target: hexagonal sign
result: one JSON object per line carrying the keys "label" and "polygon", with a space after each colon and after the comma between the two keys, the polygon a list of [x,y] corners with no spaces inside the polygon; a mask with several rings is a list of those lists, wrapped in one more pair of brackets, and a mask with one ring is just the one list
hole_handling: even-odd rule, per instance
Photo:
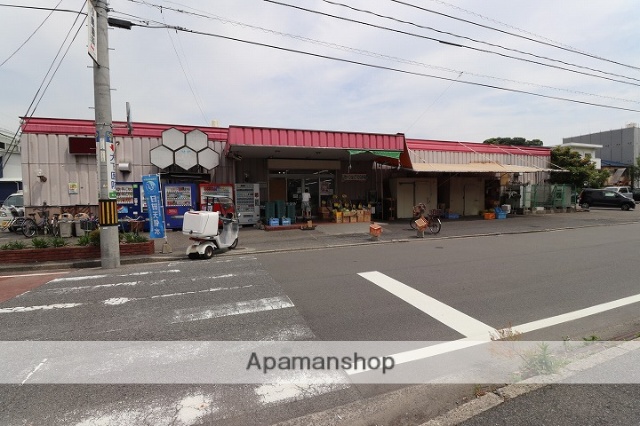
{"label": "hexagonal sign", "polygon": [[174,128],[172,128],[162,132],[162,145],[163,145],[175,151],[179,149],[185,145],[185,134],[182,132]]}
{"label": "hexagonal sign", "polygon": [[166,168],[174,164],[174,153],[170,149],[162,145],[157,147],[150,150],[150,163],[162,169]]}
{"label": "hexagonal sign", "polygon": [[213,169],[219,165],[219,154],[211,148],[208,148],[198,153],[198,164],[204,168],[209,170]]}
{"label": "hexagonal sign", "polygon": [[187,170],[198,164],[197,159],[197,153],[191,149],[187,147],[183,147],[183,148],[175,152],[175,164],[184,169]]}
{"label": "hexagonal sign", "polygon": [[207,141],[208,139],[206,134],[198,129],[195,129],[186,134],[186,145],[190,148],[197,152],[207,148]]}

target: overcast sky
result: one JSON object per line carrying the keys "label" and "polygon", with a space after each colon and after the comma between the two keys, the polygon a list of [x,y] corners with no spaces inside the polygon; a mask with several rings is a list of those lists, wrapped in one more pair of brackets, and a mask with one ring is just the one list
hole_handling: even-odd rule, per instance
{"label": "overcast sky", "polygon": [[[529,1],[499,0],[335,0],[280,0],[284,3],[343,18],[339,19],[262,0],[171,1],[110,0],[111,16],[155,27],[165,24],[207,34],[137,26],[129,30],[111,29],[109,33],[113,120],[125,120],[125,103],[129,101],[134,121],[173,124],[209,125],[216,119],[220,126],[238,125],[379,133],[403,133],[409,138],[478,142],[494,137],[519,137],[542,140],[547,147],[562,143],[562,138],[621,128],[640,119],[640,9],[636,0],[547,0]],[[0,128],[17,131],[20,116],[94,119],[91,60],[87,53],[87,28],[78,14],[0,6]],[[82,0],[7,0],[4,4],[51,8],[87,11]],[[51,66],[59,67],[51,79],[45,78]],[[60,64],[60,60],[78,29],[77,36]],[[347,5],[383,16],[343,7]]]}

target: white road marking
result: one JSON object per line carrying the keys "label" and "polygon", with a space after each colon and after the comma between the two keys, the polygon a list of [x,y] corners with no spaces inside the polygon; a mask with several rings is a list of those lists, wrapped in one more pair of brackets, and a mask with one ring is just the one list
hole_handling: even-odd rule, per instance
{"label": "white road marking", "polygon": [[21,383],[22,384],[23,384],[29,380],[32,375],[36,372],[46,363],[47,359],[48,358],[44,358],[26,377]]}
{"label": "white road marking", "polygon": [[30,312],[31,311],[44,310],[63,309],[75,307],[83,305],[82,303],[63,303],[61,304],[57,304],[34,306],[22,307],[0,308],[0,313]]}
{"label": "white road marking", "polygon": [[139,299],[131,298],[126,298],[123,297],[119,298],[111,298],[103,301],[102,303],[106,305],[112,305],[110,306],[117,305],[121,305],[133,300],[137,300]]}
{"label": "white road marking", "polygon": [[640,294],[631,296],[613,301],[600,304],[586,308],[574,311],[556,316],[527,323],[518,326],[512,327],[512,330],[521,333],[525,333],[552,326],[582,318],[632,304],[640,302]]}
{"label": "white road marking", "polygon": [[104,284],[92,286],[80,286],[72,287],[54,288],[50,288],[41,290],[48,293],[63,294],[73,292],[78,292],[84,290],[90,290],[88,291],[96,290],[104,288],[118,287],[123,286],[134,286],[138,284],[138,281],[134,281],[130,282],[125,282],[108,284]]}
{"label": "white road marking", "polygon": [[91,276],[73,277],[58,278],[51,281],[50,280],[51,283],[66,282],[75,281],[90,280],[104,278],[108,276],[109,275],[95,275]]}
{"label": "white road marking", "polygon": [[495,331],[495,328],[489,326],[433,298],[388,276],[376,271],[357,274],[359,275],[415,307],[437,320],[467,337],[490,333]]}
{"label": "white road marking", "polygon": [[25,277],[37,276],[52,275],[61,275],[70,273],[67,271],[62,271],[60,272],[56,272],[36,273],[25,274],[7,275],[0,275],[0,278],[6,278]]}
{"label": "white road marking", "polygon": [[173,323],[196,321],[259,312],[289,308],[295,306],[287,296],[281,297],[275,297],[223,304],[214,306],[209,309],[195,308],[180,309],[175,311]]}
{"label": "white road marking", "polygon": [[[496,335],[497,329],[490,329],[488,333],[471,334],[464,338],[390,355],[394,360],[396,365],[424,359],[439,355],[491,342],[491,336]],[[539,320],[512,327],[512,332],[525,333],[549,327],[611,310],[632,304],[640,302],[640,294],[624,298],[544,319]],[[400,284],[405,285],[388,277],[376,271],[358,274],[378,285],[380,284],[369,278],[377,279],[381,276]],[[346,370],[347,375],[354,375],[364,373],[369,370],[353,370]],[[418,295],[427,296],[415,290]],[[442,323],[454,328],[447,322]],[[411,304],[415,306],[413,302],[407,301]],[[464,322],[468,320],[463,317]],[[392,294],[396,294],[389,290]],[[432,316],[429,312],[425,312]]]}

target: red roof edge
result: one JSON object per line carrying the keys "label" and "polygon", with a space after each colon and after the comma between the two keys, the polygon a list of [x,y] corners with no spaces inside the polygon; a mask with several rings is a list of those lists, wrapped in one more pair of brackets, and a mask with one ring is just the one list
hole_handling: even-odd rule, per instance
{"label": "red roof edge", "polygon": [[491,153],[496,154],[510,154],[525,155],[546,156],[550,157],[551,153],[551,148],[547,147],[531,147],[508,145],[495,145],[479,143],[451,141],[423,140],[416,139],[406,139],[407,149],[414,150],[442,151],[455,152],[475,152],[487,154]]}
{"label": "red roof edge", "polygon": [[[74,119],[63,119],[34,117],[26,118],[23,117],[22,132],[28,134],[46,134],[95,136],[96,133],[94,120]],[[186,132],[197,129],[205,133],[210,140],[217,140],[226,141],[228,136],[228,129],[224,128],[201,126],[179,125],[133,122],[133,132],[129,136],[126,122],[113,121],[113,130],[114,136],[127,136],[144,138],[145,137],[161,137],[163,131],[173,128]]]}

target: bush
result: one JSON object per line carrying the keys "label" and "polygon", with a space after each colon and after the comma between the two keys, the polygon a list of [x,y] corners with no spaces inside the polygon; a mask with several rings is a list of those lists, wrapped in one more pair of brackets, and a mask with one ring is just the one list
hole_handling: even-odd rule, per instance
{"label": "bush", "polygon": [[123,233],[122,236],[121,240],[125,242],[126,243],[138,243],[147,242],[148,238],[142,235],[137,234],[133,233]]}
{"label": "bush", "polygon": [[95,229],[88,234],[89,244],[95,246],[100,246],[100,229]]}
{"label": "bush", "polygon": [[82,246],[86,246],[90,245],[91,242],[88,235],[83,235],[79,237],[78,238],[77,245]]}
{"label": "bush", "polygon": [[54,237],[50,239],[50,245],[53,247],[64,247],[68,245],[67,241],[64,239],[60,237]]}
{"label": "bush", "polygon": [[26,249],[27,247],[25,243],[16,240],[5,244],[1,246],[0,245],[0,250],[17,250]]}
{"label": "bush", "polygon": [[48,239],[42,238],[37,238],[37,237],[32,239],[31,243],[34,248],[46,248],[50,246],[50,242]]}

